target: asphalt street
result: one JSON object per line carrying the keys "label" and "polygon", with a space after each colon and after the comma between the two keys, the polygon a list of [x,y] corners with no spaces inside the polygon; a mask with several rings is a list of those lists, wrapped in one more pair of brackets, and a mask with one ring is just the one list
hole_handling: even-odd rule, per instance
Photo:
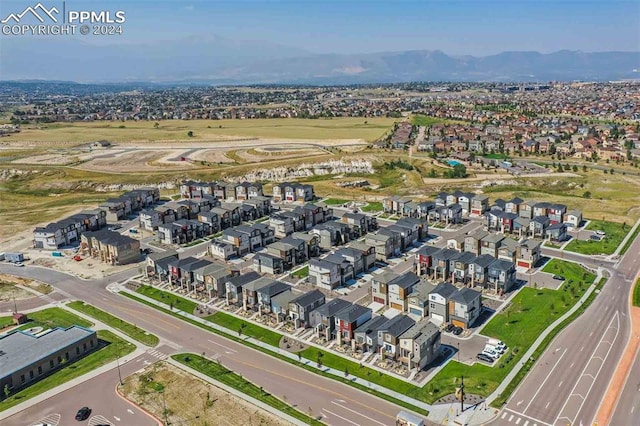
{"label": "asphalt street", "polygon": [[[561,425],[588,425],[592,423],[613,374],[626,345],[630,330],[630,322],[628,316],[628,297],[634,277],[639,269],[640,238],[635,240],[626,255],[616,264],[564,252],[564,259],[574,260],[591,267],[599,266],[602,262],[613,274],[592,304],[584,313],[557,336],[510,399],[505,409],[494,424],[501,425],[516,424],[520,426]],[[628,416],[613,425],[638,424]],[[630,402],[640,408],[640,398]],[[629,386],[638,386],[637,380],[631,380]],[[634,371],[638,371],[640,367],[636,364]]]}

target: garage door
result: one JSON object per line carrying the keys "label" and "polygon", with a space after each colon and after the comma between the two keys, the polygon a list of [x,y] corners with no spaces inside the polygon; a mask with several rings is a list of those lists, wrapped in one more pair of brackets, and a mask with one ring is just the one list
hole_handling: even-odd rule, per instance
{"label": "garage door", "polygon": [[390,303],[390,307],[394,309],[396,309],[400,311],[403,311],[403,306],[401,304],[395,303],[391,302],[393,303]]}
{"label": "garage door", "polygon": [[444,317],[441,315],[436,314],[432,313],[431,316],[431,320],[436,324],[442,324],[444,321]]}
{"label": "garage door", "polygon": [[528,262],[524,261],[518,261],[517,264],[517,266],[522,267],[528,267],[531,265]]}
{"label": "garage door", "polygon": [[383,298],[375,297],[374,296],[373,301],[378,303],[385,304],[385,300]]}
{"label": "garage door", "polygon": [[452,320],[452,324],[459,327],[466,328],[466,327],[465,323],[459,320]]}

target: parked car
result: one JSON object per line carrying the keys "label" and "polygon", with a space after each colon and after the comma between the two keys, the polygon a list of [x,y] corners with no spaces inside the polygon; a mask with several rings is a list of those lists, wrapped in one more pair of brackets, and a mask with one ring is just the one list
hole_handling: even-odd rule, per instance
{"label": "parked car", "polygon": [[446,325],[444,329],[445,332],[452,332],[455,327],[453,324],[450,323]]}
{"label": "parked car", "polygon": [[604,236],[607,234],[604,231],[600,230],[596,230],[595,233],[599,236]]}
{"label": "parked car", "polygon": [[478,354],[477,355],[477,359],[483,361],[490,363],[493,363],[495,360],[491,357],[490,356],[485,354],[486,353],[480,353]]}
{"label": "parked car", "polygon": [[596,241],[601,241],[602,239],[602,237],[597,235],[592,235],[591,234],[590,239]]}
{"label": "parked car", "polygon": [[122,225],[118,224],[115,224],[111,226],[108,229],[108,230],[113,231],[117,230],[122,228]]}
{"label": "parked car", "polygon": [[554,275],[553,278],[555,280],[564,281],[565,279],[565,277],[560,275]]}
{"label": "parked car", "polygon": [[487,342],[486,347],[490,347],[494,349],[501,354],[507,351],[508,346],[503,342],[499,340],[494,338],[490,338]]}
{"label": "parked car", "polygon": [[24,263],[20,262],[16,262],[18,263],[14,263],[14,266],[20,267],[24,267]]}
{"label": "parked car", "polygon": [[77,415],[76,413],[75,419],[78,421],[83,421],[87,419],[90,415],[91,414],[91,410],[90,408],[85,406],[78,410]]}
{"label": "parked car", "polygon": [[454,329],[452,331],[453,334],[457,336],[461,334],[463,331],[464,330],[460,327],[454,327]]}
{"label": "parked car", "polygon": [[499,358],[500,358],[501,354],[494,350],[490,350],[486,348],[485,349],[482,353],[496,360]]}

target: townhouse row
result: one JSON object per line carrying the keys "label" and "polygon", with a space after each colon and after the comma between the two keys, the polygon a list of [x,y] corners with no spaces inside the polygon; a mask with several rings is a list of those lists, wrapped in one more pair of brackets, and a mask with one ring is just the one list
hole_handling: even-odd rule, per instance
{"label": "townhouse row", "polygon": [[[262,184],[253,182],[230,183],[222,181],[214,182],[205,182],[188,180],[182,182],[180,186],[180,192],[183,198],[190,199],[201,199],[209,196],[222,200],[233,200],[242,201],[264,196]],[[309,202],[315,200],[314,188],[312,185],[296,183],[281,183],[273,185],[273,202]]]}

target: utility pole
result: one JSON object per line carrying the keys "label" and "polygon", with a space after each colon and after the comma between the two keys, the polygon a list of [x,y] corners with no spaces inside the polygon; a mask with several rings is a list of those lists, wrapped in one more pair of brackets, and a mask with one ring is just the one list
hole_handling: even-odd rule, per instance
{"label": "utility pole", "polygon": [[162,394],[163,404],[163,409],[164,425],[167,426],[169,425],[168,418],[168,414],[166,405],[166,401],[164,392],[164,388],[161,393]]}
{"label": "utility pole", "polygon": [[121,387],[123,384],[120,367],[119,364],[119,359],[117,354],[116,356],[117,368],[118,371],[119,383]]}
{"label": "utility pole", "polygon": [[461,376],[460,397],[461,395],[461,413],[464,412],[464,378],[465,377]]}
{"label": "utility pole", "polygon": [[14,314],[18,312],[17,307],[15,296],[13,296],[14,312],[13,312]]}

